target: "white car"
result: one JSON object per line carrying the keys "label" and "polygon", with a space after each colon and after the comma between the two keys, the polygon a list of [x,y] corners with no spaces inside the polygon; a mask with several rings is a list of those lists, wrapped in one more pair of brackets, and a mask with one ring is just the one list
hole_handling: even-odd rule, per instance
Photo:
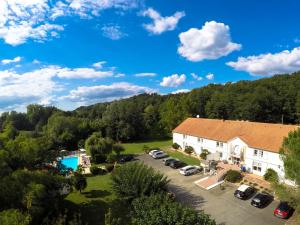
{"label": "white car", "polygon": [[151,150],[148,154],[151,156],[153,156],[153,154],[159,152],[163,152],[159,150]]}
{"label": "white car", "polygon": [[190,166],[186,166],[180,169],[179,170],[180,174],[187,176],[193,174],[200,172],[201,168],[202,167],[197,166],[193,166],[189,165]]}
{"label": "white car", "polygon": [[152,154],[152,157],[155,159],[159,159],[169,156],[167,154],[162,151],[158,151],[160,152],[156,152]]}

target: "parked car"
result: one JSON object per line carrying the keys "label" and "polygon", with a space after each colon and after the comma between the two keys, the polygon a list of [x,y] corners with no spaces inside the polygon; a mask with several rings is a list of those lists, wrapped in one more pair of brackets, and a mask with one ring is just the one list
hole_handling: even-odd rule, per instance
{"label": "parked car", "polygon": [[265,206],[271,201],[272,198],[273,197],[267,194],[259,193],[258,194],[257,193],[253,199],[252,198],[251,205],[252,205],[259,208],[263,208]]}
{"label": "parked car", "polygon": [[126,155],[124,156],[123,156],[119,159],[119,163],[123,163],[128,162],[133,160],[135,158],[131,155]]}
{"label": "parked car", "polygon": [[244,184],[242,185],[234,192],[234,196],[240,199],[244,199],[243,200],[247,199],[252,196],[252,194],[256,193],[255,192],[255,189],[252,187]]}
{"label": "parked car", "polygon": [[188,165],[190,166],[186,166],[180,169],[179,171],[181,174],[186,176],[194,174],[200,172],[201,168],[202,167],[196,166],[192,166]]}
{"label": "parked car", "polygon": [[172,161],[169,166],[174,169],[177,169],[182,167],[186,165],[186,164],[178,160],[176,161]]}
{"label": "parked car", "polygon": [[156,152],[152,154],[152,157],[155,159],[159,159],[164,158],[168,156],[165,152],[161,151],[157,152]]}
{"label": "parked car", "polygon": [[169,165],[173,162],[179,161],[179,160],[172,158],[168,158],[163,160],[165,166],[171,166]]}
{"label": "parked car", "polygon": [[160,150],[152,150],[148,153],[151,157],[154,153],[161,152],[161,150]]}
{"label": "parked car", "polygon": [[292,213],[293,212],[293,208],[290,206],[289,206],[287,202],[280,202],[278,206],[276,207],[274,211],[274,215],[280,218],[287,219],[285,218],[289,218],[289,217]]}

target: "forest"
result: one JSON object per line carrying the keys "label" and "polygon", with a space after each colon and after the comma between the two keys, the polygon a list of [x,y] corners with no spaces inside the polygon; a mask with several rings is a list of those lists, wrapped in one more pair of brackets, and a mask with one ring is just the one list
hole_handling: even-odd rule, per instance
{"label": "forest", "polygon": [[[84,146],[86,139],[96,132],[101,136],[117,142],[158,139],[170,136],[172,130],[187,117],[199,117],[238,120],[244,120],[273,123],[297,124],[300,120],[300,72],[289,75],[285,74],[253,81],[240,81],[236,83],[213,84],[193,90],[188,93],[163,95],[155,94],[144,94],[107,103],[100,103],[89,106],[81,107],[73,111],[64,111],[52,106],[29,105],[26,112],[4,112],[0,117],[0,217],[25,222],[18,224],[26,224],[30,220],[32,224],[61,224],[54,221],[62,221],[64,217],[57,212],[61,212],[59,201],[63,200],[58,191],[67,181],[53,173],[42,173],[42,165],[52,161],[58,156],[60,150],[64,149],[72,151]],[[74,214],[74,224],[78,224]]]}

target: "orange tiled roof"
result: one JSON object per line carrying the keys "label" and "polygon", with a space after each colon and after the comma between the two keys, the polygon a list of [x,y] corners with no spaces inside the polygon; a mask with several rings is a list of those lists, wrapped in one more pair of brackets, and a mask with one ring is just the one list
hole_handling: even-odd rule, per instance
{"label": "orange tiled roof", "polygon": [[218,141],[227,142],[233,138],[238,137],[244,141],[249,147],[261,149],[273,152],[278,152],[282,144],[283,138],[287,136],[289,132],[299,128],[299,126],[293,125],[288,125],[265,123],[252,122],[244,121],[222,120],[215,119],[193,118],[188,118],[173,130],[173,133],[179,133]]}

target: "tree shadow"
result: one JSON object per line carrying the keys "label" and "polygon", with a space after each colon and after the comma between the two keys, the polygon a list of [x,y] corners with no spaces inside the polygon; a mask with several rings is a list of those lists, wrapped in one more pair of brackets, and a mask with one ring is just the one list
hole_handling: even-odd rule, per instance
{"label": "tree shadow", "polygon": [[168,186],[168,190],[175,194],[175,199],[183,204],[187,205],[193,208],[201,208],[205,202],[207,202],[203,197],[196,195],[195,195],[181,187],[173,184],[169,184]]}
{"label": "tree shadow", "polygon": [[86,197],[89,198],[96,198],[105,197],[111,195],[111,192],[110,192],[106,190],[92,190],[90,191],[81,193]]}

